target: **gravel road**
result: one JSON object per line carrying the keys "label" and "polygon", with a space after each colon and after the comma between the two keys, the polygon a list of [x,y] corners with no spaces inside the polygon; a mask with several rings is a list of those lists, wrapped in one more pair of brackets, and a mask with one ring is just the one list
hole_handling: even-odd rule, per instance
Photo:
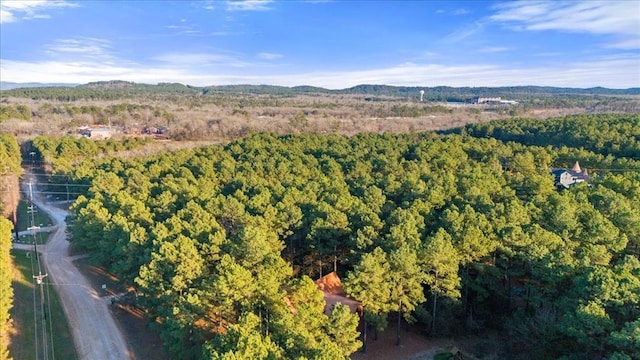
{"label": "gravel road", "polygon": [[[49,280],[55,288],[61,300],[73,337],[79,360],[119,360],[134,359],[133,353],[129,347],[108,308],[107,302],[100,298],[100,294],[93,289],[90,284],[74,265],[69,254],[69,243],[66,238],[66,227],[65,218],[68,212],[47,203],[34,185],[33,189],[34,203],[51,217],[57,227],[46,246],[41,246],[43,264],[48,274]],[[23,183],[23,187],[28,195],[28,185]]]}

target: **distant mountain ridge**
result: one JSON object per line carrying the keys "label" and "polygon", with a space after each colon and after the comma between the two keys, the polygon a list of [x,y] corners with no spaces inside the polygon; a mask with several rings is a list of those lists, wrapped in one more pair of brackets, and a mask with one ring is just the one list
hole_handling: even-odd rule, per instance
{"label": "distant mountain ridge", "polygon": [[602,87],[586,88],[572,88],[529,86],[491,87],[457,87],[441,86],[433,87],[377,85],[364,84],[344,89],[333,90],[311,86],[298,86],[292,87],[265,85],[244,85],[225,85],[201,87],[210,91],[256,93],[276,92],[295,93],[322,93],[376,95],[405,96],[410,95],[416,96],[422,90],[426,91],[424,95],[441,93],[480,96],[488,96],[488,94],[497,92],[511,95],[516,94],[555,94],[578,95],[640,95],[640,88],[618,89],[610,89]]}
{"label": "distant mountain ridge", "polygon": [[21,88],[29,88],[52,87],[75,87],[81,84],[65,83],[41,83],[37,82],[21,83],[2,81],[0,81],[0,91],[4,91],[9,90]]}
{"label": "distant mountain ridge", "polygon": [[467,101],[474,97],[498,97],[509,98],[562,95],[569,96],[607,96],[640,95],[640,88],[618,89],[610,89],[601,87],[585,88],[572,88],[537,86],[481,87],[457,87],[441,86],[433,87],[377,85],[369,84],[364,84],[344,89],[333,90],[324,88],[304,85],[291,87],[271,85],[260,85],[242,84],[234,85],[196,86],[186,85],[179,83],[159,83],[154,85],[117,80],[93,82],[81,85],[75,84],[52,84],[0,82],[0,89],[3,95],[20,97],[41,98],[48,98],[64,100],[72,100],[80,98],[114,98],[147,94],[174,94],[195,95],[220,94],[246,94],[290,96],[300,94],[346,94],[419,98],[420,91],[424,91],[424,99],[430,101]]}

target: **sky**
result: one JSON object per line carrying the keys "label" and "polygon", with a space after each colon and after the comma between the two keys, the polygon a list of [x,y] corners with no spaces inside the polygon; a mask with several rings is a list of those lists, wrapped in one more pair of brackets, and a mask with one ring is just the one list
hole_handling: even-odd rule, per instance
{"label": "sky", "polygon": [[640,0],[612,1],[424,1],[304,0],[176,1],[0,0],[0,80],[8,82],[81,83],[110,80],[123,80],[143,83],[174,82],[196,86],[236,84],[263,84],[288,86],[309,85],[339,90],[361,84],[381,84],[401,86],[510,86],[529,85],[583,88],[600,86],[611,88],[640,87]]}

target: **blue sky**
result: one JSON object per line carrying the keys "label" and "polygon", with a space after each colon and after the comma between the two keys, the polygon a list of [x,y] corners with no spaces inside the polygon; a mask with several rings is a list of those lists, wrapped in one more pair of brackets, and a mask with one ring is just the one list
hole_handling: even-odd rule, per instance
{"label": "blue sky", "polygon": [[0,0],[0,80],[15,82],[48,82],[81,83],[104,80],[123,80],[147,83],[174,82],[199,86],[229,84],[311,85],[337,89],[363,84],[383,84],[405,86],[498,86],[531,85],[573,87],[601,86],[615,88],[640,87],[640,1],[530,1],[508,2],[474,1],[329,1],[325,0],[237,1],[72,1]]}

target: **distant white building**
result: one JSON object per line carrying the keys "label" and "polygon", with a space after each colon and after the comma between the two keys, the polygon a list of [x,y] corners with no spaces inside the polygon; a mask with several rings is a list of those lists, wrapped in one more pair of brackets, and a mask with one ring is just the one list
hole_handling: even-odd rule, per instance
{"label": "distant white building", "polygon": [[112,137],[115,132],[115,130],[111,128],[93,128],[90,130],[90,134],[89,138],[93,139],[98,140],[108,139]]}
{"label": "distant white building", "polygon": [[515,105],[519,103],[517,101],[509,100],[502,100],[501,97],[475,97],[474,99],[474,103],[477,104],[483,104],[504,105]]}
{"label": "distant white building", "polygon": [[80,135],[87,137],[94,140],[102,140],[111,138],[115,134],[115,129],[110,127],[96,127],[82,126],[78,128]]}

